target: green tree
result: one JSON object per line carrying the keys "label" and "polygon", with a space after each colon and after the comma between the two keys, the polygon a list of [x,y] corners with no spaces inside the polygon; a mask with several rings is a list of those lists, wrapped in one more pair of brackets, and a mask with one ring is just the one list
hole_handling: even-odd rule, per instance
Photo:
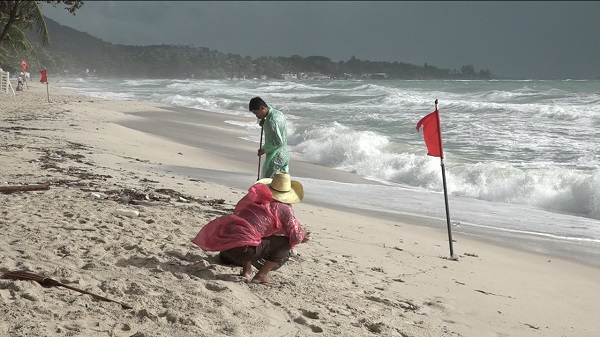
{"label": "green tree", "polygon": [[473,66],[471,65],[465,65],[461,67],[461,73],[464,77],[469,78],[474,78],[478,75],[477,74]]}
{"label": "green tree", "polygon": [[19,47],[27,49],[32,48],[25,34],[29,30],[35,28],[42,44],[48,44],[49,37],[45,22],[41,10],[41,3],[47,3],[53,5],[55,8],[58,4],[63,3],[71,14],[75,15],[75,11],[83,5],[83,1],[79,0],[69,1],[70,0],[56,1],[47,0],[41,1],[16,0],[14,1],[0,1],[0,50],[2,50],[6,42],[13,47]]}

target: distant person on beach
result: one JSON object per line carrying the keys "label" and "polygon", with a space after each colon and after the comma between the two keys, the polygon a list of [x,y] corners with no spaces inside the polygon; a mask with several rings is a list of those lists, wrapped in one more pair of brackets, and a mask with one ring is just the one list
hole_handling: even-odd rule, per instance
{"label": "distant person on beach", "polygon": [[285,116],[281,111],[277,110],[270,105],[266,103],[259,97],[255,97],[250,100],[249,109],[260,121],[259,123],[263,130],[264,134],[264,144],[258,149],[258,156],[267,155],[259,178],[273,178],[276,172],[289,172],[289,165],[290,157],[287,144],[287,137],[286,120]]}
{"label": "distant person on beach", "polygon": [[18,91],[23,91],[24,80],[24,76],[22,72],[21,72],[17,79],[17,85],[15,90]]}
{"label": "distant person on beach", "polygon": [[292,204],[300,202],[303,198],[304,194],[302,185],[298,182],[290,179],[290,175],[286,173],[276,173],[273,179],[269,178],[262,179],[250,187],[247,194],[238,202],[232,214],[219,217],[206,224],[198,233],[193,242],[205,251],[220,252],[220,256],[223,262],[242,266],[241,277],[250,278],[252,274],[252,264],[262,259],[266,261],[250,281],[267,285],[274,285],[268,275],[270,271],[286,262],[293,247],[310,240],[310,232],[303,230],[292,209]]}

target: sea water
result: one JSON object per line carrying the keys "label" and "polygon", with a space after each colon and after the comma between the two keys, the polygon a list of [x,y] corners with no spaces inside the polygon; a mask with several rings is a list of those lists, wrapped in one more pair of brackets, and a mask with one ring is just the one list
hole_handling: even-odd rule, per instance
{"label": "sea water", "polygon": [[[422,134],[416,131],[416,122],[435,109],[434,101],[438,99],[442,132],[449,210],[453,231],[507,243],[520,243],[522,248],[565,256],[600,266],[600,148],[600,81],[555,80],[551,81],[531,80],[453,81],[445,80],[411,81],[390,80],[372,81],[354,80],[336,81],[228,80],[156,80],[86,79],[58,80],[57,85],[74,90],[85,95],[107,99],[143,100],[234,115],[248,115],[248,100],[257,95],[286,114],[288,122],[288,141],[293,158],[357,174],[378,183],[359,185],[303,178],[306,189],[319,187],[320,194],[311,196],[313,201],[338,204],[346,207],[414,217],[445,226],[446,218],[440,158],[427,156]],[[247,142],[258,142],[259,129],[255,122],[242,123],[230,121],[230,127],[248,130]]]}

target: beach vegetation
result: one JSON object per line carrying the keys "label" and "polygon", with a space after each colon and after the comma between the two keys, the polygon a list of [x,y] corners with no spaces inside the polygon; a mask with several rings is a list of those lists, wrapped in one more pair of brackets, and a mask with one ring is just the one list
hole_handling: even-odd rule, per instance
{"label": "beach vegetation", "polygon": [[55,7],[60,4],[64,5],[66,10],[73,15],[83,5],[83,1],[77,0],[70,0],[54,1],[48,0],[38,1],[17,0],[13,1],[0,1],[0,62],[8,71],[16,71],[10,66],[17,67],[20,63],[18,61],[26,56],[30,57],[36,50],[30,41],[30,32],[34,31],[37,41],[42,45],[47,45],[50,41],[49,33],[46,24],[45,18],[42,14],[41,8],[44,3],[49,4]]}
{"label": "beach vegetation", "polygon": [[459,70],[439,68],[426,63],[422,66],[396,61],[392,62],[361,60],[354,55],[345,61],[334,61],[324,56],[262,56],[255,58],[188,45],[148,45],[144,46],[113,44],[45,18],[52,40],[50,44],[36,43],[37,57],[27,61],[31,65],[48,69],[48,73],[57,76],[79,77],[86,76],[117,78],[177,78],[214,79],[237,78],[318,80],[341,79],[368,79],[375,80],[398,79],[422,80],[433,79],[491,79],[494,75],[488,70],[476,71],[472,65],[461,66]]}

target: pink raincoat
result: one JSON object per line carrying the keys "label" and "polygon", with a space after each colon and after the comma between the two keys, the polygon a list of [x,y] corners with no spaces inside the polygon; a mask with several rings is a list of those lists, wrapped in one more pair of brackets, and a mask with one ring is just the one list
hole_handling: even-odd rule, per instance
{"label": "pink raincoat", "polygon": [[257,183],[250,187],[247,194],[237,204],[233,214],[222,216],[211,221],[202,228],[193,241],[197,245],[205,251],[220,251],[243,246],[257,246],[264,237],[279,234],[287,236],[291,247],[301,243],[305,234],[295,216],[291,206],[274,200],[271,191],[267,185]]}

